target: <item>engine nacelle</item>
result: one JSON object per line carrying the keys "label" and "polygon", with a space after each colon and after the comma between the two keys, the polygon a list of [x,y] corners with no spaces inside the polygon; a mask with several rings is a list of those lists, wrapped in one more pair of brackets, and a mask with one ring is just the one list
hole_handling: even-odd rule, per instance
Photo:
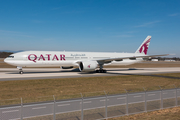
{"label": "engine nacelle", "polygon": [[81,71],[88,72],[93,71],[97,68],[98,64],[96,61],[87,61],[83,62],[80,62],[79,67],[80,72]]}

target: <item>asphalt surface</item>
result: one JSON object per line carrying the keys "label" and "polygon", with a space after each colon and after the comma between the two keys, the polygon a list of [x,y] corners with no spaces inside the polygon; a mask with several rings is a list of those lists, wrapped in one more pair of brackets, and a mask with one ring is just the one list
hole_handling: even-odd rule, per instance
{"label": "asphalt surface", "polygon": [[[69,113],[77,111],[81,111],[82,107],[82,101],[83,103],[83,110],[86,111],[99,108],[106,108],[106,101],[107,101],[107,108],[109,108],[115,106],[122,106],[126,105],[127,101],[129,106],[133,104],[135,109],[136,107],[136,112],[140,112],[145,111],[144,107],[143,106],[139,106],[138,103],[145,103],[146,98],[146,102],[155,101],[160,101],[161,99],[161,91],[149,91],[151,92],[146,92],[145,96],[145,92],[128,94],[116,95],[107,96],[107,100],[106,97],[106,96],[91,98],[78,99],[70,100],[58,101],[54,103],[55,102],[38,103],[36,103],[25,105],[24,104],[21,111],[21,106],[15,106],[1,107],[0,110],[0,119],[3,120],[18,119],[21,117],[21,113],[23,118],[29,118],[33,117],[42,116],[53,115],[54,110],[56,114],[60,114]],[[174,89],[170,89],[172,90],[163,90],[162,94],[162,98],[164,102],[163,105],[166,106],[165,104],[169,104],[170,107],[175,106],[175,101],[171,103],[169,102],[165,102],[166,99],[174,99],[176,95],[176,90]],[[177,89],[177,97],[180,98],[180,89]],[[153,107],[156,105],[154,104],[148,104],[147,107]],[[153,109],[160,109],[160,106],[155,106],[157,107]],[[118,111],[121,111],[121,107],[119,107]],[[101,118],[105,117],[102,113]],[[122,114],[126,114],[125,112]],[[134,105],[134,104],[138,104],[136,105]]]}
{"label": "asphalt surface", "polygon": [[91,77],[104,76],[108,76],[127,75],[148,75],[164,73],[179,73],[180,71],[180,67],[171,67],[167,68],[129,68],[107,68],[107,73],[94,73],[96,72],[89,73],[81,72],[77,69],[68,69],[66,70],[58,68],[23,68],[24,74],[19,74],[19,70],[15,68],[0,68],[0,81],[20,80],[27,80],[40,79],[44,79],[61,78],[65,78],[84,77]]}

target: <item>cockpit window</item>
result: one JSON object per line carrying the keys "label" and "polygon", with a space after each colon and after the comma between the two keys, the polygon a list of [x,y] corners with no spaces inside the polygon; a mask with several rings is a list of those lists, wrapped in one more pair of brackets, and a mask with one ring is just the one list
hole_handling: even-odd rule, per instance
{"label": "cockpit window", "polygon": [[9,56],[6,58],[14,58],[14,56]]}

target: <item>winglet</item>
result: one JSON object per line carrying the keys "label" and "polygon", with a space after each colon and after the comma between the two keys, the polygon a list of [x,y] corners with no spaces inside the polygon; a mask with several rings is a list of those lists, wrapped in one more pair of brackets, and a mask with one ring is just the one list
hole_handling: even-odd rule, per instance
{"label": "winglet", "polygon": [[149,46],[151,38],[151,36],[147,36],[143,43],[141,45],[137,50],[135,53],[140,53],[144,55],[147,55],[147,53]]}

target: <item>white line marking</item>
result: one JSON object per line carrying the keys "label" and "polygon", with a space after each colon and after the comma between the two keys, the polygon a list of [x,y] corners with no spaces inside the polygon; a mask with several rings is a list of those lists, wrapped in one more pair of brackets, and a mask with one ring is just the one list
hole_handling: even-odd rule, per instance
{"label": "white line marking", "polygon": [[7,109],[12,109],[17,108],[21,108],[21,106],[16,106],[18,107],[10,107],[0,108],[0,110]]}
{"label": "white line marking", "polygon": [[[83,104],[86,103],[91,103],[91,101],[86,101],[88,102],[83,102]],[[81,101],[80,104],[82,103]]]}
{"label": "white line marking", "polygon": [[156,94],[150,94],[147,96],[152,96]]}
{"label": "white line marking", "polygon": [[5,113],[14,112],[18,112],[20,110],[12,110],[10,111],[4,111],[1,113]]}
{"label": "white line marking", "polygon": [[11,120],[16,120],[21,118],[15,118],[13,119],[8,119]]}
{"label": "white line marking", "polygon": [[133,96],[136,97],[141,97],[141,95],[137,96]]}
{"label": "white line marking", "polygon": [[[99,101],[102,102],[106,101],[106,99],[102,100]],[[108,102],[110,100],[108,99],[107,99]]]}
{"label": "white line marking", "polygon": [[75,100],[69,101],[71,100],[65,101],[55,102],[58,103],[71,103],[83,101],[81,99],[79,100]]}
{"label": "white line marking", "polygon": [[26,105],[22,106],[25,107],[35,106],[42,105],[51,105],[49,104],[54,105],[54,102],[50,102],[52,103],[46,103],[38,104]]}
{"label": "white line marking", "polygon": [[114,96],[108,96],[108,98],[114,98],[123,97],[127,97],[124,95],[116,95]]}
{"label": "white line marking", "polygon": [[139,94],[144,95],[146,93],[131,93],[128,95],[133,95],[134,94],[138,95]]}
{"label": "white line marking", "polygon": [[47,107],[45,105],[44,107],[40,107],[32,108],[33,109],[43,109]]}
{"label": "white line marking", "polygon": [[71,104],[63,104],[61,105],[57,105],[60,106],[67,106]]}
{"label": "white line marking", "polygon": [[121,97],[123,98],[116,98],[119,99],[126,99],[126,97]]}

